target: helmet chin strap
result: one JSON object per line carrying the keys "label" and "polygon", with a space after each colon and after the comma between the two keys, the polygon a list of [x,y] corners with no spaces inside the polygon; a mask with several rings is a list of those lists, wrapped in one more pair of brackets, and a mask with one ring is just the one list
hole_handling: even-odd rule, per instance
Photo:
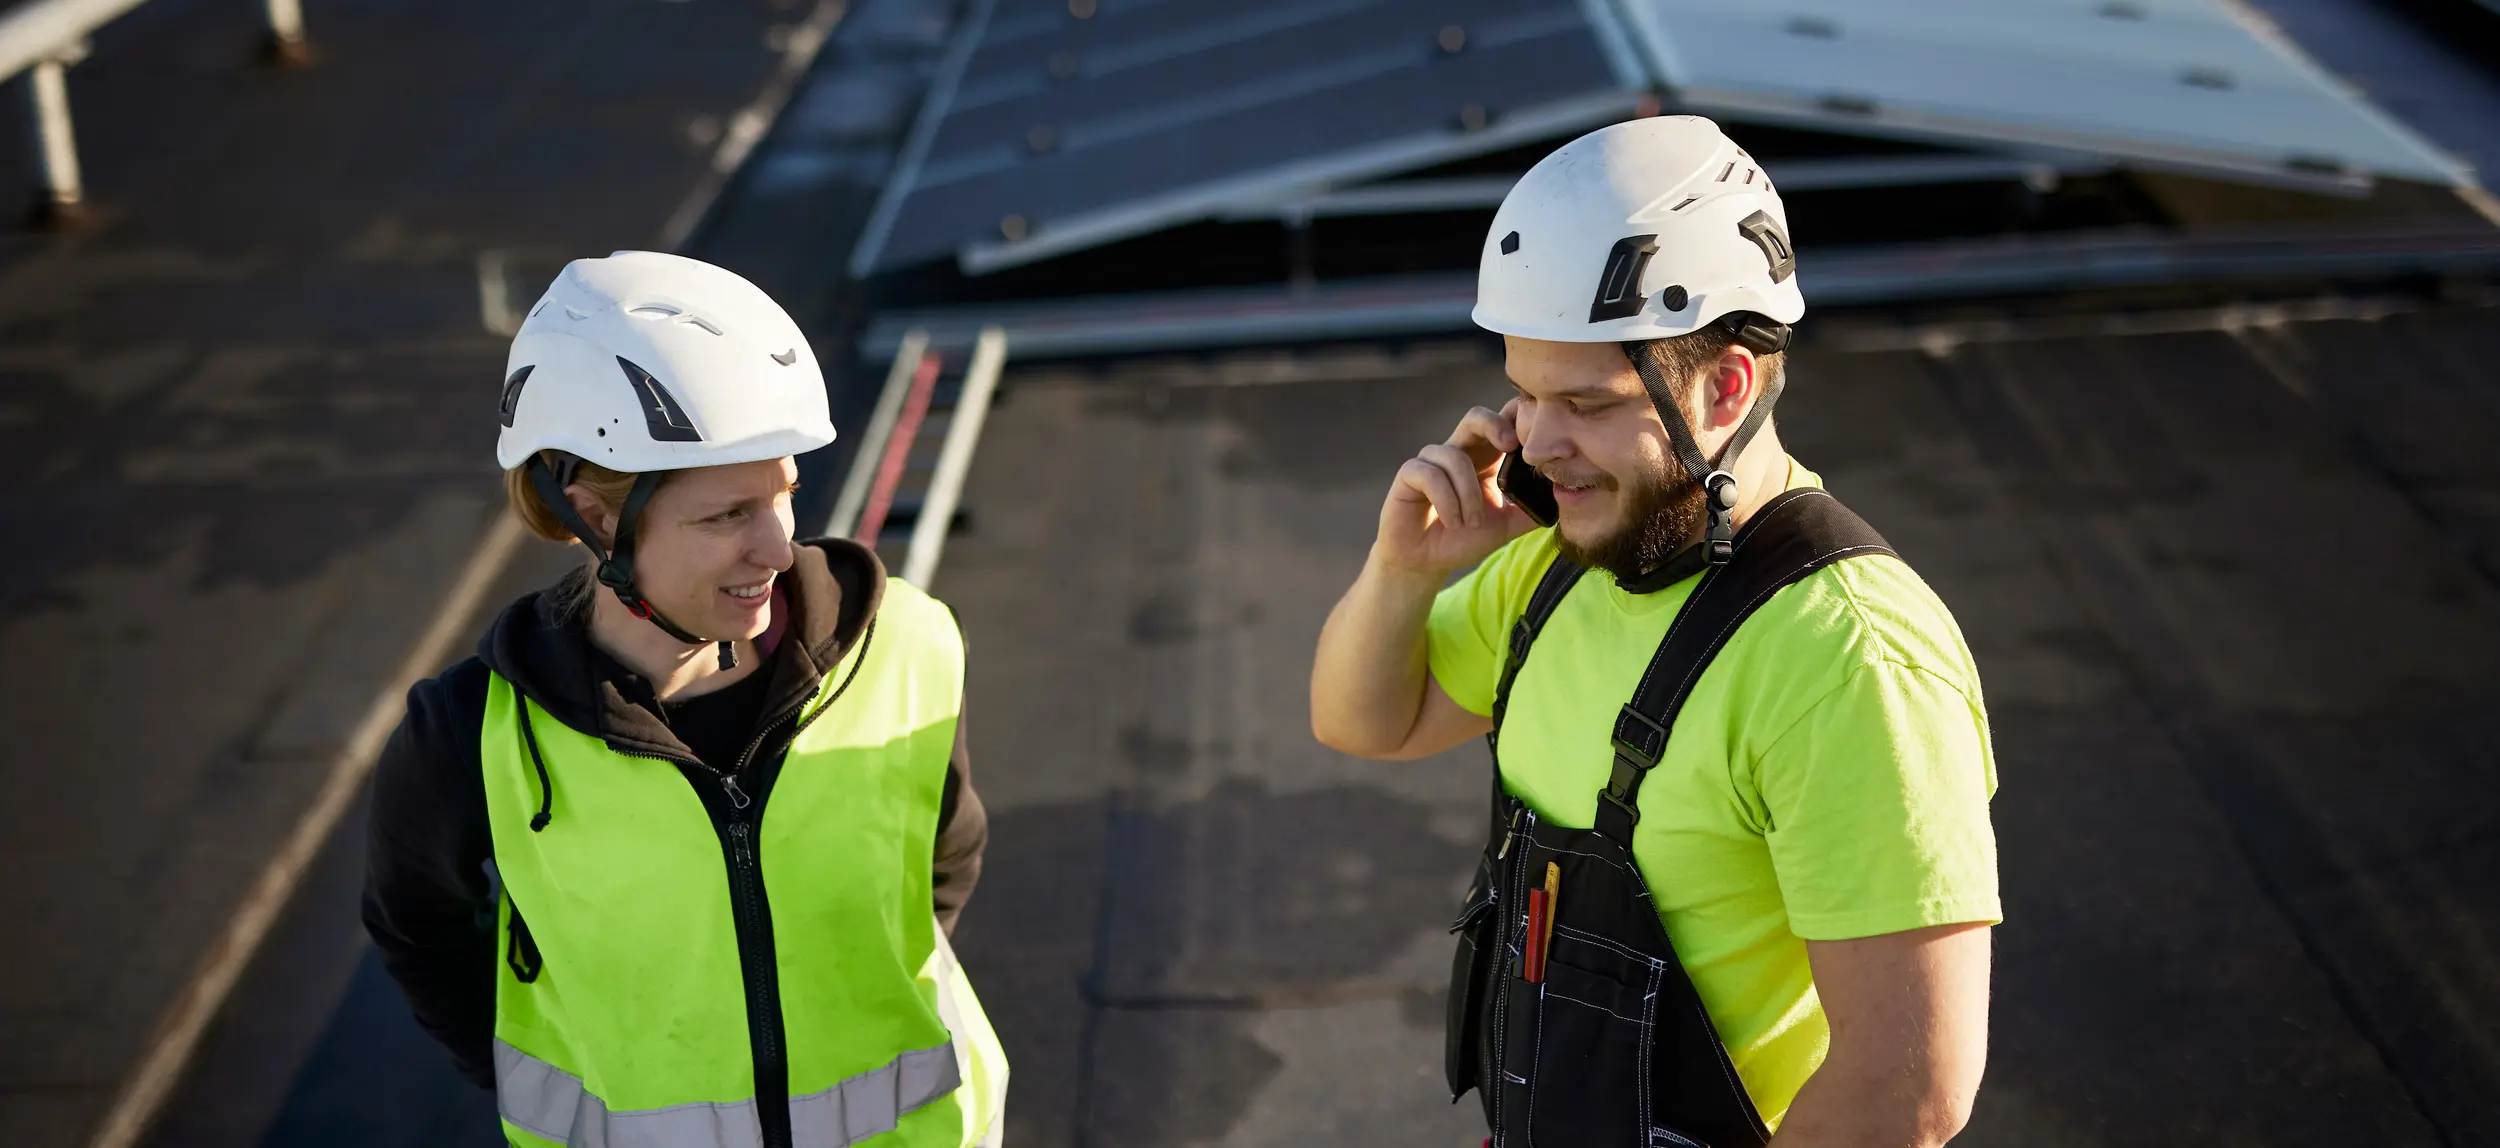
{"label": "helmet chin strap", "polygon": [[[578,458],[564,463],[566,474],[558,475],[550,466],[543,451],[532,455],[527,467],[531,481],[541,500],[599,560],[596,576],[634,616],[648,621],[678,641],[698,646],[712,641],[692,635],[663,616],[641,595],[634,581],[634,546],[640,519],[661,478],[655,471],[638,474],[619,515],[612,549],[602,549],[597,535],[579,515],[564,491]],[[736,665],[734,643],[721,640],[718,644],[719,669],[728,670]]]}
{"label": "helmet chin strap", "polygon": [[[1665,579],[1648,588],[1662,588],[1701,568],[1726,565],[1733,557],[1733,513],[1742,495],[1732,470],[1748,445],[1767,422],[1785,383],[1779,376],[1766,380],[1752,409],[1721,450],[1715,465],[1704,456],[1682,411],[1677,383],[1669,378],[1659,339],[1622,344],[1625,354],[1642,379],[1667,433],[1680,466],[1705,489],[1708,523],[1704,538],[1668,560],[1657,573]],[[1787,326],[1741,321],[1728,327],[1742,344],[1762,355],[1786,349],[1789,333]]]}

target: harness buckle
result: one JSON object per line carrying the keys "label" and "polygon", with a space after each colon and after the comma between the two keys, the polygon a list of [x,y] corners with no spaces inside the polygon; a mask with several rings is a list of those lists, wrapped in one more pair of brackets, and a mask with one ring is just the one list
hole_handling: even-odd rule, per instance
{"label": "harness buckle", "polygon": [[1613,733],[1613,744],[1618,758],[1627,761],[1643,774],[1654,767],[1662,756],[1670,731],[1627,703],[1620,711]]}
{"label": "harness buckle", "polygon": [[[1625,819],[1627,825],[1636,826],[1640,818],[1639,810],[1631,803],[1618,796],[1611,784],[1607,790],[1601,792],[1601,799],[1616,808]],[[1623,844],[1629,845],[1628,834]]]}

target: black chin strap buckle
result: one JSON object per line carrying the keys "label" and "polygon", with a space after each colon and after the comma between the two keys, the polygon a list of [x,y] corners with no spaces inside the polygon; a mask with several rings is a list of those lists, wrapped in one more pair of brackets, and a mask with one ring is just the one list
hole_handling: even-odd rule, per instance
{"label": "black chin strap buckle", "polygon": [[653,617],[651,607],[639,594],[629,568],[612,556],[603,557],[597,569],[597,581],[614,593],[622,605],[637,618],[648,620]]}
{"label": "black chin strap buckle", "polygon": [[1706,539],[1708,563],[1712,566],[1724,566],[1733,558],[1733,534],[1732,515],[1741,495],[1736,477],[1724,470],[1714,470],[1704,479],[1709,520]]}

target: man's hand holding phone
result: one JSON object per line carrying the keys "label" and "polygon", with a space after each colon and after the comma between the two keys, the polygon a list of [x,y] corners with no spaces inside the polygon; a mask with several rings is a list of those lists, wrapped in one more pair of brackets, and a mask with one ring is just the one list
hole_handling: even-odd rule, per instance
{"label": "man's hand holding phone", "polygon": [[1514,399],[1498,412],[1481,407],[1470,409],[1445,443],[1426,446],[1400,467],[1382,508],[1374,552],[1376,561],[1391,568],[1440,580],[1457,569],[1480,561],[1509,540],[1535,527],[1535,521],[1503,492],[1498,478],[1503,456],[1521,448],[1513,418],[1519,400]]}
{"label": "man's hand holding phone", "polygon": [[[1364,570],[1330,614],[1316,651],[1311,690],[1313,732],[1323,744],[1360,757],[1406,760],[1434,753],[1486,732],[1491,721],[1460,706],[1429,675],[1426,631],[1433,600],[1452,571],[1480,562],[1508,541],[1533,528],[1536,522],[1501,488],[1502,461],[1520,448],[1516,399],[1498,412],[1480,407],[1470,410],[1445,442],[1425,447],[1401,466],[1382,506],[1375,543]],[[1514,489],[1535,474],[1515,465]]]}

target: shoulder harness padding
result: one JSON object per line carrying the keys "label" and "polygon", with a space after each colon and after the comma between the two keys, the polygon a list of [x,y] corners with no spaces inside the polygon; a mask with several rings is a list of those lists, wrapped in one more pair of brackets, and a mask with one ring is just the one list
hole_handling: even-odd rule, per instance
{"label": "shoulder harness padding", "polygon": [[1835,562],[1872,555],[1897,555],[1874,529],[1821,488],[1801,488],[1771,499],[1736,536],[1731,562],[1707,572],[1667,632],[1630,701],[1619,712],[1612,739],[1615,760],[1598,808],[1595,829],[1628,845],[1638,819],[1637,798],[1641,781],[1662,757],[1677,714],[1711,661],[1754,611],[1782,589]]}

